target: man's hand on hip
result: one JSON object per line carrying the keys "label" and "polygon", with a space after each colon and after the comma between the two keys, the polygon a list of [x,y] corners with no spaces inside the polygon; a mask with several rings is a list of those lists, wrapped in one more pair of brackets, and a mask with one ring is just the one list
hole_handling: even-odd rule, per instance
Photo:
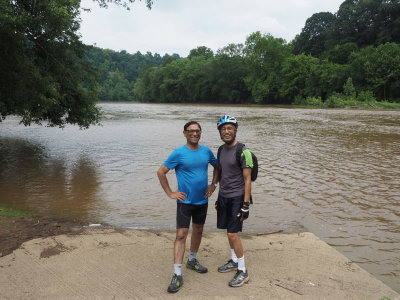
{"label": "man's hand on hip", "polygon": [[183,192],[175,191],[177,192],[173,192],[169,195],[168,195],[171,199],[175,199],[179,201],[183,202],[187,200],[186,195],[187,197],[187,194]]}

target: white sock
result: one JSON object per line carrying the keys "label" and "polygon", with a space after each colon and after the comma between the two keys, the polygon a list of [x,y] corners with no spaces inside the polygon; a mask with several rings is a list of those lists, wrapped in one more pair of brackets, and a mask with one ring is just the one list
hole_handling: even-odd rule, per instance
{"label": "white sock", "polygon": [[231,257],[233,262],[237,263],[238,261],[238,259],[234,250],[235,249],[231,249]]}
{"label": "white sock", "polygon": [[188,259],[189,261],[193,261],[195,258],[196,260],[197,252],[191,252],[190,250],[189,258]]}
{"label": "white sock", "polygon": [[238,258],[238,270],[242,270],[244,272],[246,271],[245,264],[244,256],[240,258]]}
{"label": "white sock", "polygon": [[183,275],[182,274],[182,264],[174,264],[174,273],[179,276]]}

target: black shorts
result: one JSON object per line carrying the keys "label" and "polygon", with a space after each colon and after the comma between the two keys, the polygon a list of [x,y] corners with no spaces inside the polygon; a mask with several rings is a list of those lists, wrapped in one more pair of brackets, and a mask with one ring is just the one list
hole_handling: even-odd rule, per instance
{"label": "black shorts", "polygon": [[218,197],[217,221],[217,228],[222,229],[227,229],[227,233],[234,233],[241,232],[243,224],[237,216],[240,211],[243,204],[244,199],[244,195],[236,197],[229,198],[225,198],[219,195]]}
{"label": "black shorts", "polygon": [[208,203],[201,205],[185,204],[181,203],[177,203],[176,225],[177,229],[182,228],[189,228],[191,219],[193,223],[203,225],[205,224],[207,213],[208,207]]}

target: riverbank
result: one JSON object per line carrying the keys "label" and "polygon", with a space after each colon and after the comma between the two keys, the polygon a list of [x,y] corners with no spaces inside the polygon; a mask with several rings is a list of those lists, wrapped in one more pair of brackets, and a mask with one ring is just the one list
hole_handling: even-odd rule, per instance
{"label": "riverbank", "polygon": [[172,275],[172,251],[175,232],[150,231],[84,227],[84,225],[53,221],[46,224],[46,219],[30,217],[0,217],[1,241],[5,236],[5,231],[23,237],[21,223],[26,223],[26,228],[34,226],[43,226],[42,236],[28,240],[11,253],[0,258],[0,299],[69,299],[73,298],[120,299],[163,299],[167,298],[190,299],[293,299],[299,298],[316,299],[400,299],[397,293],[310,233],[288,234],[242,235],[246,252],[246,262],[251,278],[250,283],[240,288],[231,288],[226,285],[234,273],[221,274],[216,271],[217,267],[228,259],[229,251],[224,233],[205,232],[198,259],[209,268],[208,274],[199,274],[185,268],[183,272],[184,284],[181,290],[175,295],[169,295],[166,290]]}
{"label": "riverbank", "polygon": [[65,234],[69,235],[76,234],[80,234],[88,224],[80,222],[74,222],[61,220],[57,220],[41,216],[30,216],[22,212],[14,210],[8,210],[5,208],[0,206],[0,257],[10,254],[17,249],[25,242],[38,238],[43,238]]}

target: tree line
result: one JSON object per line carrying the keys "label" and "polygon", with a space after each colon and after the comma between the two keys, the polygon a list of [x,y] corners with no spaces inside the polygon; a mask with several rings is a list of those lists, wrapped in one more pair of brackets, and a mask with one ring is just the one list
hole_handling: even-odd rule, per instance
{"label": "tree line", "polygon": [[170,58],[180,58],[179,54],[174,54],[171,56],[166,54],[162,57],[157,53],[153,54],[150,52],[143,54],[138,51],[134,54],[128,54],[125,50],[118,52],[108,49],[102,49],[97,47],[93,47],[85,53],[84,60],[98,71],[98,100],[103,101],[129,101],[134,99],[134,85],[139,75],[143,70],[153,66],[159,66],[165,61]]}
{"label": "tree line", "polygon": [[230,44],[214,53],[210,48],[203,46],[192,49],[185,59],[176,54],[171,56],[147,53],[130,55],[126,51],[118,52],[96,48],[89,51],[90,61],[101,72],[99,100],[115,101],[122,100],[131,100],[148,102],[221,103],[298,104],[337,106],[359,102],[372,102],[376,100],[400,101],[400,2],[393,0],[346,0],[341,5],[337,13],[316,13],[307,20],[300,34],[289,44],[283,39],[256,32],[249,35],[243,44]]}
{"label": "tree line", "polygon": [[[381,100],[400,101],[400,4],[398,0],[346,0],[341,4],[337,13],[317,13],[310,17],[299,35],[291,42],[258,32],[251,33],[243,44],[230,44],[215,52],[203,45],[192,50],[188,57],[182,58],[177,55],[166,55],[119,52],[87,46],[82,43],[78,31],[80,26],[81,0],[49,0],[45,1],[11,0],[0,0],[0,121],[10,115],[20,116],[23,124],[37,123],[63,127],[67,124],[76,124],[84,128],[99,122],[102,113],[96,105],[97,100],[128,100],[158,102],[176,102],[322,104],[331,106],[348,101],[372,101],[376,98]],[[94,0],[103,8],[113,3],[127,8],[136,0]],[[150,9],[153,0],[143,0]]]}
{"label": "tree line", "polygon": [[211,49],[202,46],[192,50],[187,58],[170,60],[159,66],[146,68],[138,78],[134,88],[134,98],[141,101],[158,102],[197,102],[283,104],[325,104],[329,106],[339,106],[344,103],[371,102],[378,100],[400,101],[400,4],[398,0],[346,0],[341,5],[337,13],[316,13],[308,19],[302,31],[292,42],[288,43],[283,39],[256,32],[249,35],[244,44],[232,44],[220,49],[214,54]]}
{"label": "tree line", "polygon": [[[196,48],[197,55],[190,54],[187,58],[175,59],[156,67],[150,67],[143,71],[138,78],[134,90],[136,99],[151,102],[201,102],[224,103],[301,104],[302,99],[319,98],[323,102],[331,97],[340,95],[356,97],[361,101],[377,99],[386,100],[400,100],[400,46],[396,43],[386,43],[376,47],[370,46],[359,49],[353,42],[336,46],[327,53],[325,58],[317,58],[303,53],[296,55],[292,53],[292,46],[281,39],[255,32],[247,38],[245,45],[231,45],[220,50],[214,56],[211,50],[204,47]],[[206,50],[210,55],[203,55],[200,50]]]}

